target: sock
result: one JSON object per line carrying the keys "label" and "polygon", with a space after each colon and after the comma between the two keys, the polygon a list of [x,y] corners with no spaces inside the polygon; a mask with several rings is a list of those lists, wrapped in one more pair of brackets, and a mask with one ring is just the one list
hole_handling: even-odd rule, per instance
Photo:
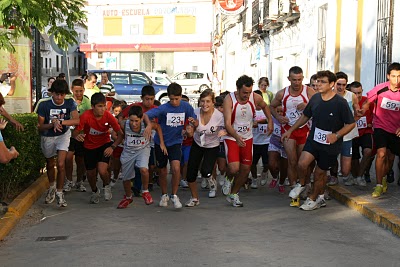
{"label": "sock", "polygon": [[324,194],[320,195],[319,194],[319,198],[324,199]]}
{"label": "sock", "polygon": [[149,190],[142,190],[142,194],[143,193],[149,192]]}
{"label": "sock", "polygon": [[274,181],[275,179],[275,181],[279,179],[277,178],[273,178]]}
{"label": "sock", "polygon": [[129,196],[130,197],[127,196],[124,198],[128,199],[132,199],[133,197],[133,195]]}
{"label": "sock", "polygon": [[383,187],[383,185],[381,184],[377,184],[377,186]]}

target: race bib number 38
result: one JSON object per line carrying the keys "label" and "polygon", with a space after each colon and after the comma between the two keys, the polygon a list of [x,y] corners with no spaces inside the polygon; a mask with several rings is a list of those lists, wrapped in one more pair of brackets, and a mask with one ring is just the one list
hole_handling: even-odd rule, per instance
{"label": "race bib number 38", "polygon": [[395,111],[399,111],[400,109],[400,102],[396,100],[392,100],[388,98],[384,97],[383,98],[381,104],[381,108],[388,110]]}
{"label": "race bib number 38", "polygon": [[315,129],[314,136],[314,141],[315,141],[322,144],[326,145],[331,144],[328,142],[327,135],[333,133],[329,131],[325,131],[320,129],[316,127]]}
{"label": "race bib number 38", "polygon": [[184,125],[185,117],[185,113],[167,113],[167,120],[166,125],[168,126],[175,127],[182,126]]}

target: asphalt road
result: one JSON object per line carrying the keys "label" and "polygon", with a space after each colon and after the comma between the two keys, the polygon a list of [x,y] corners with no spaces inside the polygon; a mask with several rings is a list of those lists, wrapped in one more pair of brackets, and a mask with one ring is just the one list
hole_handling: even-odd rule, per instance
{"label": "asphalt road", "polygon": [[[115,209],[123,194],[120,180],[113,191],[113,199],[106,203],[103,198],[98,205],[89,204],[90,193],[72,192],[67,194],[68,208],[58,209],[55,204],[44,205],[44,197],[37,202],[5,242],[0,245],[0,266],[252,266],[400,266],[399,238],[369,221],[356,212],[340,204],[334,200],[328,201],[328,207],[309,212],[289,207],[289,200],[286,195],[281,195],[275,190],[271,190],[266,187],[241,192],[241,200],[245,203],[243,208],[231,207],[219,191],[216,199],[209,199],[205,190],[200,191],[200,206],[175,210],[171,204],[166,208],[158,207],[160,191],[157,186],[152,194],[156,204],[147,207],[141,198],[134,198],[134,203],[124,210]],[[179,195],[184,204],[190,196],[188,189],[179,189]],[[36,241],[42,237],[53,237],[64,236],[66,240],[50,241]]]}

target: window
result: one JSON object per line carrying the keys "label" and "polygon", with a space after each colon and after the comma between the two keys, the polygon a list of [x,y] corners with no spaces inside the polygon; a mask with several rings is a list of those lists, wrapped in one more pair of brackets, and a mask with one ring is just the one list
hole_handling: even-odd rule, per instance
{"label": "window", "polygon": [[127,73],[116,73],[112,72],[110,76],[110,79],[113,84],[129,84],[129,74]]}
{"label": "window", "polygon": [[74,69],[77,69],[77,57],[74,56]]}
{"label": "window", "polygon": [[52,61],[50,57],[49,59],[49,67],[51,70],[52,66]]}
{"label": "window", "polygon": [[180,16],[175,16],[175,34],[194,34],[196,31],[196,18],[195,16],[183,15],[178,15]]}
{"label": "window", "polygon": [[138,84],[142,85],[149,84],[149,82],[147,78],[141,74],[131,74],[131,84]]}
{"label": "window", "polygon": [[106,36],[121,36],[122,34],[122,17],[104,17],[103,24],[103,35]]}
{"label": "window", "polygon": [[60,56],[56,55],[56,71],[59,72],[59,57]]}
{"label": "window", "polygon": [[144,35],[158,35],[163,34],[163,16],[144,16]]}
{"label": "window", "polygon": [[103,52],[98,52],[98,59],[102,59],[103,57]]}

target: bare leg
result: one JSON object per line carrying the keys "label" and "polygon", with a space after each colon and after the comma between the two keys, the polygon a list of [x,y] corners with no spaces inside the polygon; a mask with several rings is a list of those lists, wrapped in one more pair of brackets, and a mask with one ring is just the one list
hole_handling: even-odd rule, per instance
{"label": "bare leg", "polygon": [[172,174],[172,180],[171,178],[172,184],[172,194],[176,195],[177,192],[179,187],[180,177],[180,161],[178,160],[174,160],[171,162]]}
{"label": "bare leg", "polygon": [[64,185],[64,181],[66,173],[65,168],[65,164],[67,153],[67,151],[58,151],[57,166],[57,191],[61,193]]}

